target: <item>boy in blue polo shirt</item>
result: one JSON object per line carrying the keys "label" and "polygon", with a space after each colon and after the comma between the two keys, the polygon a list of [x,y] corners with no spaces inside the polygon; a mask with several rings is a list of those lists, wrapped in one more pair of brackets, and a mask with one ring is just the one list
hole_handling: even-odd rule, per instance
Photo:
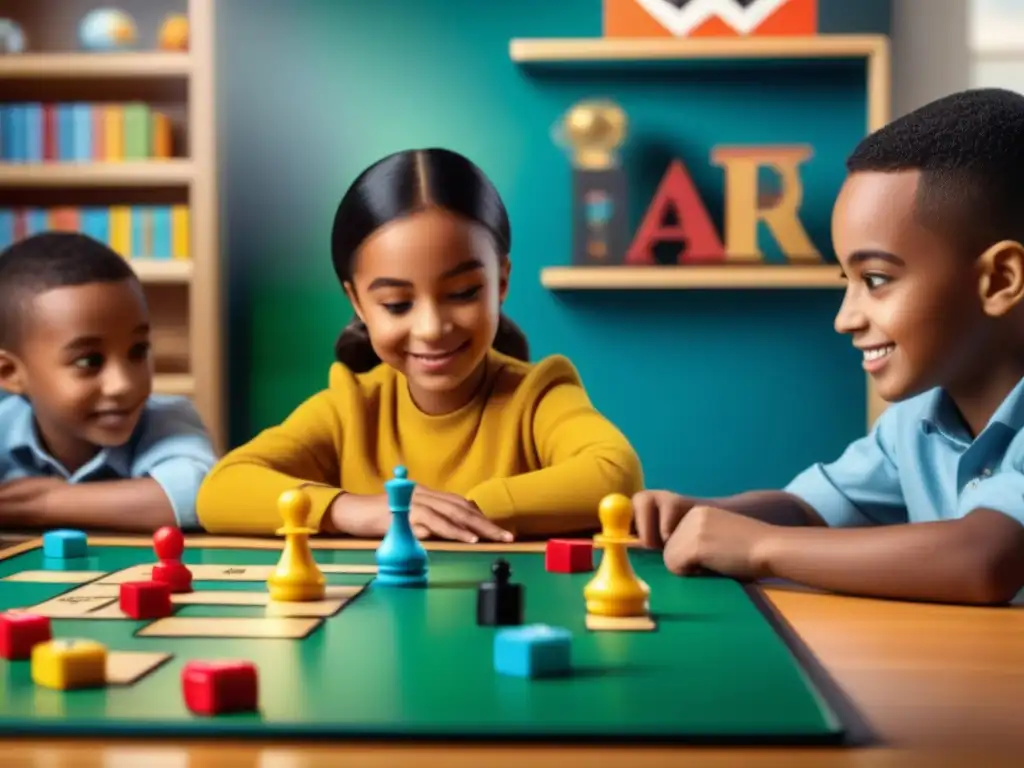
{"label": "boy in blue polo shirt", "polygon": [[19,241],[0,254],[0,387],[11,394],[0,401],[0,525],[3,529],[74,527],[150,532],[164,525],[196,529],[195,499],[200,483],[217,459],[205,428],[187,398],[152,395],[149,315],[142,287],[126,260],[98,241],[77,233],[48,232]]}
{"label": "boy in blue polo shirt", "polygon": [[833,212],[833,240],[849,285],[834,325],[863,353],[863,365],[889,406],[866,437],[856,440],[834,462],[810,466],[781,491],[757,491],[704,501],[664,491],[642,492],[635,497],[638,534],[646,546],[663,547],[666,566],[678,575],[703,570],[743,579],[778,577],[837,592],[898,599],[979,604],[1008,603],[1024,586],[1024,188],[1024,96],[999,89],[977,89],[944,97],[895,121],[864,139],[847,161],[848,175]]}

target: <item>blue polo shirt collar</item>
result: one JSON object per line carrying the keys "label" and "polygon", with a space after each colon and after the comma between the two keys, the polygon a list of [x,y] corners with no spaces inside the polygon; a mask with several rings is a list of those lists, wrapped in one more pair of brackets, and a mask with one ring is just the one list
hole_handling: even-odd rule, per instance
{"label": "blue polo shirt collar", "polygon": [[55,474],[65,478],[70,482],[76,482],[94,475],[104,474],[124,478],[130,475],[131,463],[126,447],[102,448],[93,458],[74,473],[69,473],[66,468],[43,448],[37,432],[31,407],[26,407],[18,416],[5,437],[9,454],[20,464],[42,474]]}
{"label": "blue polo shirt collar", "polygon": [[[953,442],[962,445],[972,442],[970,435],[949,395],[940,387],[931,392],[922,410],[921,427],[928,434],[936,433]],[[1006,431],[1014,434],[1024,429],[1024,379],[1021,379],[1004,399],[991,418],[979,438],[985,433],[994,429],[1001,432]]]}

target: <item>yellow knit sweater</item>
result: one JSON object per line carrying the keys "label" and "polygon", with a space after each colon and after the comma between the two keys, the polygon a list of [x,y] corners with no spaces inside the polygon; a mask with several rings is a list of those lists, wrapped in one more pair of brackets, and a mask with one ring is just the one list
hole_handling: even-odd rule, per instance
{"label": "yellow knit sweater", "polygon": [[331,365],[329,387],[304,402],[281,424],[268,429],[224,457],[209,474],[199,492],[197,505],[200,522],[209,533],[249,535],[271,534],[282,524],[275,504],[281,492],[307,482],[312,502],[309,525],[316,529],[341,489],[354,494],[380,494],[397,465],[405,465],[411,479],[435,490],[455,493],[475,502],[486,516],[520,536],[550,536],[599,528],[597,509],[602,496],[615,492],[631,495],[643,487],[641,462],[624,435],[592,406],[574,366],[563,356],[553,356],[531,365],[493,351],[489,352],[486,379],[476,399],[455,412],[437,416],[426,415],[412,402],[405,377],[384,363],[359,376],[339,364]]}

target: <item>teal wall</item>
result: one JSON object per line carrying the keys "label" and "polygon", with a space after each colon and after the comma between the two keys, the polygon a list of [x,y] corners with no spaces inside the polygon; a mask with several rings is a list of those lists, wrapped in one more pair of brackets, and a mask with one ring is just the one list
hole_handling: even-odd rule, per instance
{"label": "teal wall", "polygon": [[[425,0],[381,3],[328,0],[223,0],[218,3],[218,53],[224,248],[229,296],[231,439],[236,444],[284,417],[295,405],[325,385],[336,333],[350,316],[329,263],[329,232],[336,203],[358,171],[383,155],[407,147],[440,145],[465,153],[483,167],[503,194],[513,222],[513,274],[507,312],[528,332],[536,358],[560,351],[574,359],[596,404],[625,431],[643,457],[649,484],[708,495],[781,484],[811,461],[832,457],[865,427],[865,382],[850,343],[831,329],[840,291],[712,291],[551,293],[538,282],[542,267],[569,263],[569,171],[564,154],[551,142],[551,125],[575,99],[612,96],[627,110],[632,126],[630,145],[623,155],[634,197],[631,216],[635,227],[670,158],[683,158],[702,190],[715,221],[721,223],[721,172],[707,162],[712,145],[734,143],[810,143],[816,154],[805,170],[804,219],[817,246],[830,255],[828,222],[845,154],[863,134],[866,121],[862,63],[688,65],[644,70],[521,70],[508,59],[511,37],[599,36],[602,28],[597,0],[526,0],[481,4],[475,0]],[[888,31],[888,2],[864,2],[856,15],[843,0],[828,0],[821,9],[823,31]]]}

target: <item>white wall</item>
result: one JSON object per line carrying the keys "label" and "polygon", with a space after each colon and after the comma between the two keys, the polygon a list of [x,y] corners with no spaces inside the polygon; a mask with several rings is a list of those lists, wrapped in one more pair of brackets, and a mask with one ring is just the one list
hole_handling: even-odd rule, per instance
{"label": "white wall", "polygon": [[898,117],[930,101],[955,91],[971,87],[971,58],[969,54],[967,25],[969,0],[892,0],[892,26],[893,118]]}
{"label": "white wall", "polygon": [[934,99],[952,92],[972,87],[1002,87],[1024,92],[1024,0],[892,0],[893,116],[899,116]]}
{"label": "white wall", "polygon": [[1024,92],[1024,0],[965,0],[969,3],[971,18],[970,34],[968,39],[972,57],[972,85],[1001,87]]}

